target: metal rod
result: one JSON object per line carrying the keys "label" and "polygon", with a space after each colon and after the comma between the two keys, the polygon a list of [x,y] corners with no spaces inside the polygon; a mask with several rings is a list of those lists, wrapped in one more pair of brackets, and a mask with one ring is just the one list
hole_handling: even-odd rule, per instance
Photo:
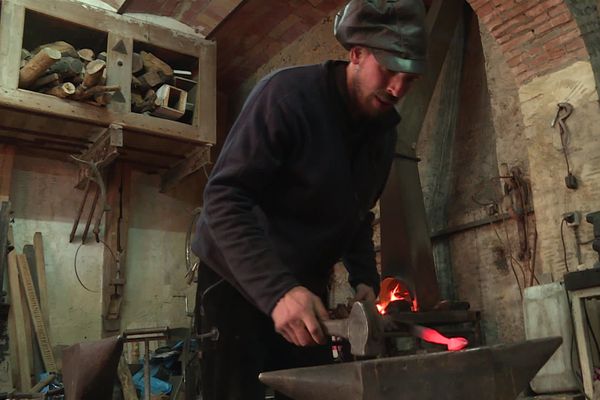
{"label": "metal rod", "polygon": [[144,340],[145,351],[144,364],[144,383],[145,387],[144,394],[144,400],[151,400],[151,390],[149,356],[150,358],[149,340]]}

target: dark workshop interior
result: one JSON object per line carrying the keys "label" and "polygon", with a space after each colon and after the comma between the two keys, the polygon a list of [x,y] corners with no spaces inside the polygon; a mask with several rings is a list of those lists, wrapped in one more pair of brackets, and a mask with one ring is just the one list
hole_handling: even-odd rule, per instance
{"label": "dark workshop interior", "polygon": [[[0,399],[134,400],[203,400],[201,373],[205,345],[220,341],[218,329],[198,328],[194,312],[200,261],[191,248],[203,207],[203,191],[228,135],[253,87],[266,75],[281,68],[348,59],[348,51],[333,37],[334,20],[347,0],[0,0]],[[265,399],[278,399],[276,391],[298,400],[448,400],[600,400],[600,131],[600,0],[423,0],[428,43],[426,71],[396,107],[402,118],[396,128],[397,140],[385,189],[373,209],[373,243],[381,287],[376,304],[351,301],[355,295],[342,260],[334,265],[329,278],[326,307],[332,320],[323,322],[334,364],[264,373]],[[324,218],[337,204],[324,204],[313,212]]]}

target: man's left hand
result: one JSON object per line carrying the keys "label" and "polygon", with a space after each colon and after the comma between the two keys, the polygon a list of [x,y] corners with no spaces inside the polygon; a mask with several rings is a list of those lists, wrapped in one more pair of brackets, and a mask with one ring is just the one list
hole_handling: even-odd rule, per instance
{"label": "man's left hand", "polygon": [[373,288],[365,284],[361,283],[359,283],[356,287],[356,292],[355,296],[353,300],[354,302],[359,301],[365,301],[375,303],[376,301],[376,296],[374,291]]}

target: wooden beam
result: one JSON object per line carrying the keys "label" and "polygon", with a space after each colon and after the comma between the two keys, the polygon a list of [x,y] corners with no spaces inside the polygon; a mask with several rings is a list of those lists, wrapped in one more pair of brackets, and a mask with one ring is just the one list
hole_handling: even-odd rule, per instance
{"label": "wooden beam", "polygon": [[107,64],[107,85],[119,85],[121,89],[113,97],[107,107],[111,110],[120,113],[128,113],[131,109],[131,90],[132,70],[133,48],[133,39],[117,34],[119,33],[109,32],[108,37]]}
{"label": "wooden beam", "polygon": [[71,23],[75,22],[79,25],[96,30],[107,32],[113,32],[140,42],[152,44],[161,47],[180,53],[193,56],[197,56],[204,45],[211,42],[204,39],[197,35],[190,34],[150,23],[128,16],[116,14],[108,10],[88,6],[87,4],[68,0],[52,0],[51,7],[45,2],[37,0],[3,0],[36,12],[44,14]]}
{"label": "wooden beam", "polygon": [[44,322],[49,339],[51,340],[49,318],[49,306],[47,290],[47,282],[45,268],[45,262],[43,242],[42,233],[36,232],[33,239],[33,243],[35,254],[36,266],[39,291],[39,299]]}
{"label": "wooden beam", "polygon": [[217,81],[217,75],[216,70],[217,66],[217,49],[215,41],[211,45],[202,46],[200,53],[198,77],[198,85],[196,94],[193,125],[199,129],[198,135],[198,139],[211,143],[216,143],[217,119],[216,121]]}
{"label": "wooden beam", "polygon": [[111,208],[105,218],[105,230],[104,241],[106,245],[103,258],[102,301],[102,337],[118,335],[121,331],[121,306],[124,294],[124,286],[126,282],[126,272],[127,240],[129,225],[131,178],[131,167],[122,163],[117,163],[114,168],[109,174],[107,189],[107,201]]}
{"label": "wooden beam", "polygon": [[24,7],[9,0],[4,0],[1,7],[0,24],[0,64],[0,86],[11,89],[15,89],[18,87],[21,56],[21,48],[23,40],[25,13]]}
{"label": "wooden beam", "polygon": [[198,128],[193,126],[174,121],[167,120],[134,113],[122,114],[112,112],[103,108],[92,106],[84,103],[57,98],[43,94],[24,90],[12,90],[0,87],[0,107],[10,108],[27,111],[34,114],[52,116],[71,121],[80,121],[94,126],[107,127],[112,123],[122,125],[124,129],[134,131],[147,133],[155,136],[202,143],[211,143],[210,138],[204,139],[199,137]]}
{"label": "wooden beam", "polygon": [[0,202],[9,200],[11,187],[13,169],[15,149],[14,146],[0,144]]}
{"label": "wooden beam", "polygon": [[160,186],[160,192],[163,193],[178,184],[181,180],[197,171],[204,166],[210,163],[210,147],[207,146],[196,151],[186,159],[176,164],[174,167],[162,174]]}

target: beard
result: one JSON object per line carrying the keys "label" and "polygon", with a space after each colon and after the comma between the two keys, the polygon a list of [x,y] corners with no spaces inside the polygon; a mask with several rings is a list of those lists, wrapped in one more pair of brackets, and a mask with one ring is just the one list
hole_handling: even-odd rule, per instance
{"label": "beard", "polygon": [[[364,87],[361,78],[357,73],[352,83],[350,95],[355,108],[361,116],[370,119],[375,119],[389,112],[393,105],[398,102],[399,98],[390,94],[385,89],[379,89],[369,93]],[[376,105],[381,103],[389,105],[389,109],[385,106],[379,107]]]}

